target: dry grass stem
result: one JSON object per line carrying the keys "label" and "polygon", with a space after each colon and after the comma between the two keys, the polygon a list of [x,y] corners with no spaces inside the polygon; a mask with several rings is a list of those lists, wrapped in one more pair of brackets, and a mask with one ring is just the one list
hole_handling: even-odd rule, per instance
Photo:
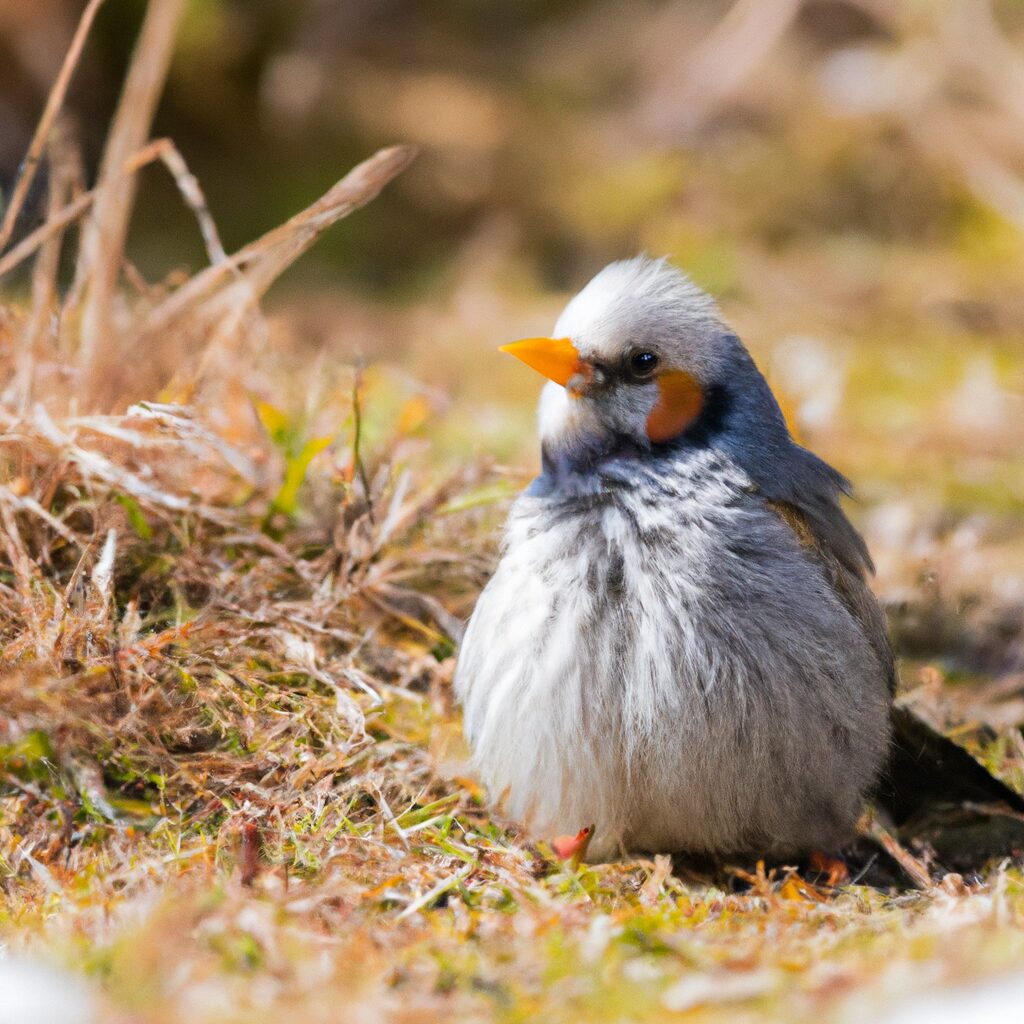
{"label": "dry grass stem", "polygon": [[90,0],[83,12],[59,72],[49,93],[45,107],[38,123],[20,172],[15,182],[0,228],[0,254],[5,249],[13,233],[16,221],[35,176],[48,140],[64,102],[66,94],[96,14],[104,0]]}
{"label": "dry grass stem", "polygon": [[112,307],[137,186],[133,175],[123,170],[131,157],[144,146],[170,64],[184,0],[153,0],[147,5],[145,18],[107,141],[100,168],[94,207],[84,226],[73,293],[82,296],[81,361],[93,378],[101,378],[123,354],[110,344]]}
{"label": "dry grass stem", "polygon": [[[16,371],[5,397],[11,399],[19,410],[24,411],[32,401],[35,371],[35,365],[40,355],[44,339],[55,332],[51,320],[57,301],[57,285],[64,228],[56,228],[43,243],[33,267],[31,291],[31,311],[17,357]],[[49,148],[49,158],[51,167],[48,193],[47,222],[56,222],[67,199],[81,179],[81,170],[77,153],[57,128],[51,136]]]}
{"label": "dry grass stem", "polygon": [[311,206],[223,261],[196,274],[150,313],[143,326],[146,331],[167,330],[179,316],[188,312],[234,274],[245,271],[245,275],[234,280],[237,290],[226,289],[219,292],[216,305],[206,308],[224,312],[247,306],[261,296],[277,277],[312,245],[322,232],[376,197],[385,185],[404,170],[416,156],[416,148],[409,146],[395,146],[381,150],[352,170]]}
{"label": "dry grass stem", "polygon": [[95,191],[90,191],[81,194],[69,203],[58,210],[49,214],[46,221],[0,258],[0,278],[4,277],[27,259],[34,255],[44,244],[60,234],[87,211],[95,199]]}
{"label": "dry grass stem", "polygon": [[[172,175],[184,199],[195,215],[207,246],[207,253],[213,263],[225,258],[219,236],[198,182],[188,169],[182,157],[169,139],[158,139],[146,144],[126,160],[122,170],[125,177],[135,174],[144,167],[158,160],[164,163]],[[10,273],[73,223],[94,205],[98,193],[96,188],[80,194],[67,204],[54,207],[53,191],[60,191],[51,189],[50,205],[45,222],[24,238],[0,259],[0,278]]]}
{"label": "dry grass stem", "polygon": [[183,198],[195,216],[205,244],[208,258],[212,264],[218,264],[227,258],[214,221],[208,209],[205,197],[196,177],[190,172],[183,157],[170,139],[165,138],[154,141],[140,151],[129,163],[129,168],[135,169],[157,157],[164,164],[172,176]]}

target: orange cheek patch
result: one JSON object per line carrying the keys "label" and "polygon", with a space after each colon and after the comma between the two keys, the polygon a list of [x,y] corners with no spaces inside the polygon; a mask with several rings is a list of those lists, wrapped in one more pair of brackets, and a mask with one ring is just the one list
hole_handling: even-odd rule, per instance
{"label": "orange cheek patch", "polygon": [[691,375],[680,371],[668,371],[658,377],[659,400],[648,416],[646,427],[648,437],[654,443],[666,442],[678,436],[694,421],[701,411],[704,399],[700,385]]}

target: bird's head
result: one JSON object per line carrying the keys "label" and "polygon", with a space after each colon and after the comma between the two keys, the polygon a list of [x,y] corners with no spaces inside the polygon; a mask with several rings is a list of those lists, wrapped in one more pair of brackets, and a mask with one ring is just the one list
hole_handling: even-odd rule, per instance
{"label": "bird's head", "polygon": [[608,458],[616,463],[615,476],[620,480],[631,478],[624,471],[633,460],[653,458],[659,473],[679,456],[686,462],[691,451],[711,448],[742,473],[766,499],[797,507],[807,516],[817,543],[825,545],[854,573],[872,569],[867,548],[839,507],[839,495],[851,493],[849,482],[831,466],[794,441],[774,394],[738,337],[721,321],[714,301],[666,261],[641,257],[608,265],[572,299],[560,317],[551,338],[530,338],[503,347],[551,380],[543,390],[539,413],[544,470],[527,493],[540,497],[591,493],[608,479]]}
{"label": "bird's head", "polygon": [[[608,265],[572,299],[560,317],[551,338],[528,338],[502,347],[549,379],[540,403],[540,435],[546,453],[572,461],[573,453],[591,453],[625,444],[641,451],[676,441],[709,417],[722,422],[726,405],[739,416],[732,428],[748,429],[761,418],[774,434],[782,424],[777,405],[738,338],[722,322],[712,299],[666,261],[641,257]],[[747,400],[733,402],[743,392]]]}

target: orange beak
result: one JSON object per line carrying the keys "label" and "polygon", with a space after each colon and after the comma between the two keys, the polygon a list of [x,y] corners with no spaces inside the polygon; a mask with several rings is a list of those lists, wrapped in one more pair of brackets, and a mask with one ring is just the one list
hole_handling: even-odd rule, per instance
{"label": "orange beak", "polygon": [[568,338],[555,339],[542,337],[520,340],[500,347],[500,351],[510,353],[530,367],[561,386],[565,387],[574,376],[586,372],[586,368],[580,358],[579,353]]}

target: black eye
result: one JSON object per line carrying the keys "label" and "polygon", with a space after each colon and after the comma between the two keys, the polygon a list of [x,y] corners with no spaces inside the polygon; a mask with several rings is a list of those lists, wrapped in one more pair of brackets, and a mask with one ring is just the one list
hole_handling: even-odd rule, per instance
{"label": "black eye", "polygon": [[651,374],[656,368],[659,362],[658,358],[653,352],[647,351],[638,351],[630,357],[630,367],[633,373],[639,377],[645,377]]}

